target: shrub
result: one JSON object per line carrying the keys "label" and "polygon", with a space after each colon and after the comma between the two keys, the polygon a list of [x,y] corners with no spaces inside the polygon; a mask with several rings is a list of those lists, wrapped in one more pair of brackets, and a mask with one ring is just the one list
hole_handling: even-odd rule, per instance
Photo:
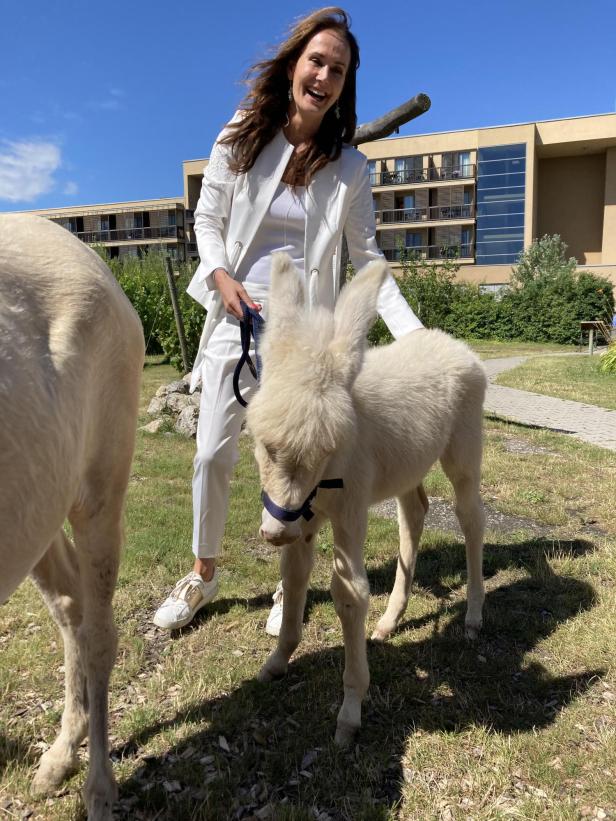
{"label": "shrub", "polygon": [[[139,315],[143,326],[147,354],[164,353],[179,372],[183,371],[180,345],[168,288],[164,254],[157,251],[150,251],[141,258],[133,257],[107,258],[104,250],[97,249],[109,266]],[[194,362],[205,317],[205,310],[185,292],[193,272],[193,264],[179,263],[179,274],[176,278],[179,305],[185,328],[189,362]],[[174,270],[178,267],[174,262]]]}
{"label": "shrub", "polygon": [[606,350],[601,354],[599,362],[599,370],[605,373],[616,373],[616,341],[612,341]]}

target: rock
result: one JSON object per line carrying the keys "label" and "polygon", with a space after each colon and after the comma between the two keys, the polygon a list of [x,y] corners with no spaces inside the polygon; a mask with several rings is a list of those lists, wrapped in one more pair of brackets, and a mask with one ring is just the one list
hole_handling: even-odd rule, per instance
{"label": "rock", "polygon": [[167,400],[167,396],[155,396],[151,401],[148,407],[147,411],[148,415],[157,417],[161,415],[164,411],[166,407]]}
{"label": "rock", "polygon": [[194,405],[190,404],[181,411],[176,421],[174,428],[176,432],[189,437],[196,437],[197,423],[199,415],[199,410]]}
{"label": "rock", "polygon": [[165,409],[173,413],[180,413],[186,407],[193,404],[190,396],[174,392],[168,394],[165,401],[166,405]]}
{"label": "rock", "polygon": [[165,420],[161,418],[158,418],[149,423],[145,425],[140,427],[139,430],[147,432],[151,434],[158,433],[163,425]]}

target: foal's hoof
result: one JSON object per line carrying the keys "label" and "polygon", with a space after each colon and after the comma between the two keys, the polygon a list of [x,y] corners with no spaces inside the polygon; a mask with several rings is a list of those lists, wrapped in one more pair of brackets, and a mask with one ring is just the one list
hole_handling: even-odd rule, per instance
{"label": "foal's hoof", "polygon": [[267,683],[281,678],[287,673],[288,663],[286,660],[277,658],[276,651],[268,658],[258,675],[258,680],[261,682]]}
{"label": "foal's hoof", "polygon": [[344,724],[338,724],[335,735],[335,743],[342,748],[348,748],[354,741],[359,728]]}
{"label": "foal's hoof", "polygon": [[66,760],[59,760],[51,758],[46,759],[44,754],[42,758],[37,771],[31,784],[30,791],[32,795],[42,797],[55,792],[60,785],[77,771],[79,764],[76,759]]}
{"label": "foal's hoof", "polygon": [[377,626],[373,632],[371,636],[371,640],[377,642],[381,643],[386,641],[390,637],[391,633],[388,631],[382,629]]}
{"label": "foal's hoof", "polygon": [[481,628],[481,623],[477,624],[465,624],[465,637],[469,640],[473,641],[477,639],[479,635]]}

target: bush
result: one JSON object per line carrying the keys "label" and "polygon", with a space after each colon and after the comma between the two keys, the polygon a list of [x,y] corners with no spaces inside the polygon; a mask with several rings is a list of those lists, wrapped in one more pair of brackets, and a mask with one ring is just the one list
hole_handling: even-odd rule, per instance
{"label": "bush", "polygon": [[599,362],[599,370],[605,373],[616,373],[616,341],[611,342],[606,351],[601,354]]}
{"label": "bush", "polygon": [[[152,250],[140,259],[136,257],[107,258],[104,250],[97,249],[109,266],[140,317],[143,326],[147,354],[164,353],[179,372],[183,371],[180,346],[168,286],[164,254]],[[179,305],[185,328],[189,362],[194,362],[205,317],[205,310],[185,292],[195,267],[191,264],[179,263],[179,275],[176,279]]]}
{"label": "bush", "polygon": [[[543,237],[522,253],[512,275],[511,286],[504,294],[483,293],[478,286],[454,281],[460,267],[454,259],[436,265],[401,253],[402,272],[398,279],[400,290],[426,327],[438,327],[461,338],[512,340],[574,344],[580,340],[580,320],[601,319],[610,323],[614,306],[613,286],[609,281],[591,272],[578,272],[576,259],[566,257],[566,244],[557,235]],[[384,322],[379,318],[369,333],[371,344],[380,344],[392,340]]]}

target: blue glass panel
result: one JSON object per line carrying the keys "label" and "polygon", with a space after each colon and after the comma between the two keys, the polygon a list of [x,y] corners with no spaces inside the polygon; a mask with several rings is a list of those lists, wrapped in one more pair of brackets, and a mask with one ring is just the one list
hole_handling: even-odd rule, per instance
{"label": "blue glass panel", "polygon": [[476,258],[476,264],[489,265],[507,264],[508,265],[514,264],[518,262],[518,254],[490,255],[481,256],[477,253]]}
{"label": "blue glass panel", "polygon": [[523,227],[524,223],[524,214],[522,213],[505,214],[485,215],[485,214],[478,218],[478,225],[484,228],[512,228]]}
{"label": "blue glass panel", "polygon": [[478,150],[478,161],[495,160],[518,158],[525,158],[526,148],[526,144],[515,144],[511,145],[505,145],[482,148]]}
{"label": "blue glass panel", "polygon": [[477,250],[477,256],[491,254],[517,254],[523,250],[523,240],[509,240],[511,241],[493,242],[477,242],[476,246]]}
{"label": "blue glass panel", "polygon": [[510,215],[524,213],[524,193],[523,191],[518,195],[514,195],[508,194],[506,200],[498,200],[494,201],[490,196],[490,192],[484,192],[482,203],[478,202],[476,212],[478,219],[488,215]]}
{"label": "blue glass panel", "polygon": [[478,176],[489,175],[500,173],[515,172],[525,171],[526,166],[525,159],[511,159],[509,160],[504,160],[486,161],[478,163]]}
{"label": "blue glass panel", "polygon": [[510,189],[485,189],[481,191],[477,190],[477,203],[484,203],[490,202],[495,203],[506,201],[511,201],[515,200],[523,204],[525,195],[525,191],[524,186]]}
{"label": "blue glass panel", "polygon": [[482,227],[478,227],[477,232],[477,242],[511,241],[516,240],[523,241],[523,228],[493,228],[487,229]]}
{"label": "blue glass panel", "polygon": [[525,173],[510,173],[490,175],[485,175],[477,179],[477,191],[496,188],[523,187],[525,183]]}

